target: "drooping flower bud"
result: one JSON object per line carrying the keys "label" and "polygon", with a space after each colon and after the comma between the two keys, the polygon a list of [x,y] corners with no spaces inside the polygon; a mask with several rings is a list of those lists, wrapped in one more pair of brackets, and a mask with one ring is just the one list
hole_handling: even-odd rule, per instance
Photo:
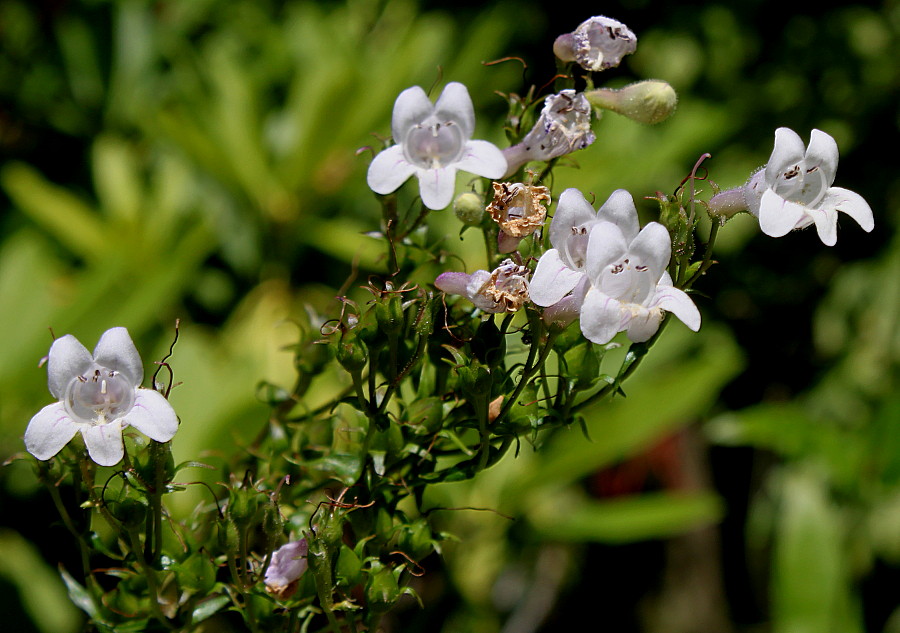
{"label": "drooping flower bud", "polygon": [[281,599],[286,599],[295,592],[298,580],[306,571],[308,567],[307,557],[308,553],[308,545],[306,539],[302,539],[285,544],[275,551],[265,574],[264,580],[267,591],[274,594]]}
{"label": "drooping flower bud", "polygon": [[585,93],[587,100],[595,107],[607,109],[644,124],[656,124],[668,118],[674,111],[677,105],[677,93],[667,82],[659,80],[646,80],[632,84],[620,89],[601,88]]}
{"label": "drooping flower bud", "polygon": [[591,107],[584,95],[571,89],[566,89],[557,94],[546,96],[543,108],[537,122],[520,143],[502,151],[508,163],[507,175],[512,174],[528,161],[550,160],[585,148],[594,142],[596,137],[591,129]]}
{"label": "drooping flower bud", "polygon": [[583,22],[573,33],[561,35],[554,43],[554,54],[563,62],[576,62],[584,69],[595,72],[618,66],[624,56],[633,53],[636,49],[637,38],[629,28],[619,21],[603,16],[594,16]]}
{"label": "drooping flower bud", "polygon": [[542,203],[550,204],[551,198],[549,188],[542,186],[526,185],[522,183],[501,183],[493,182],[494,198],[487,210],[501,229],[499,252],[510,252],[516,249],[520,240],[530,235],[543,225],[546,215],[546,209]]}

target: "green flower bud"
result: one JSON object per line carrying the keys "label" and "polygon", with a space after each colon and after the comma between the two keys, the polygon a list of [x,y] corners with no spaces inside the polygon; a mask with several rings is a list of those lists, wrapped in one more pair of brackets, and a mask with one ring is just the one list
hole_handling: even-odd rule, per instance
{"label": "green flower bud", "polygon": [[378,325],[382,331],[390,336],[396,336],[402,331],[404,324],[404,318],[401,298],[396,294],[391,296],[385,301],[380,302],[375,305],[375,314]]}
{"label": "green flower bud", "polygon": [[362,370],[368,361],[368,350],[362,340],[351,331],[348,331],[343,334],[337,346],[336,357],[339,363],[349,372],[357,372]]}
{"label": "green flower bud", "polygon": [[121,522],[126,529],[133,529],[141,526],[145,522],[147,511],[147,505],[139,499],[127,498],[119,502],[109,504],[110,511],[115,518]]}
{"label": "green flower bud", "polygon": [[490,392],[492,382],[490,372],[483,366],[474,362],[472,366],[464,367],[459,367],[457,370],[460,380],[462,389],[470,396],[481,397],[488,395]]}
{"label": "green flower bud", "polygon": [[588,100],[594,107],[607,109],[644,124],[654,124],[663,121],[673,113],[677,105],[677,94],[669,84],[660,80],[647,80],[631,84],[621,89],[601,88],[584,93]]}
{"label": "green flower bud", "polygon": [[396,577],[392,569],[377,561],[373,561],[369,581],[366,587],[366,597],[369,608],[376,613],[382,613],[387,611],[392,607],[402,594]]}
{"label": "green flower bud", "polygon": [[457,218],[465,225],[470,226],[477,226],[482,222],[485,212],[485,208],[481,196],[472,192],[466,192],[457,197],[453,204],[453,208]]}

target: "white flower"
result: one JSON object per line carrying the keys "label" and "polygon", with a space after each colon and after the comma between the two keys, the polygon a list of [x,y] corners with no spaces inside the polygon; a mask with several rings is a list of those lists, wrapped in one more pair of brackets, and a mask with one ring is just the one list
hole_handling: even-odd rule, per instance
{"label": "white flower", "polygon": [[528,299],[527,267],[516,265],[511,259],[505,259],[495,271],[478,270],[471,274],[456,272],[449,272],[439,275],[435,281],[436,287],[447,293],[464,296],[478,308],[488,313],[516,312]]}
{"label": "white flower", "polygon": [[560,93],[550,95],[545,98],[544,105],[538,120],[521,142],[502,151],[508,163],[507,175],[513,173],[528,161],[550,160],[585,148],[594,142],[596,138],[591,128],[592,108],[584,94],[571,89],[564,89]]}
{"label": "white flower", "polygon": [[618,190],[612,193],[598,211],[594,210],[579,190],[570,187],[561,194],[549,231],[552,248],[544,253],[538,263],[529,285],[531,301],[540,306],[553,306],[574,290],[584,278],[589,235],[593,227],[603,221],[610,222],[619,227],[629,240],[637,236],[639,228],[637,212],[631,194],[624,190]]}
{"label": "white flower", "polygon": [[750,211],[759,218],[761,231],[773,237],[780,237],[795,229],[799,229],[815,224],[819,236],[824,244],[831,246],[836,243],[838,211],[850,215],[867,233],[875,227],[871,208],[861,196],[849,190],[831,186],[835,177],[838,160],[838,148],[834,139],[828,134],[817,129],[812,130],[809,145],[804,149],[802,139],[792,129],[780,128],[775,131],[775,145],[767,166],[747,182],[745,194]]}
{"label": "white flower", "polygon": [[595,72],[618,66],[624,56],[633,53],[636,49],[637,38],[629,28],[619,21],[603,16],[594,16],[583,22],[574,32],[560,36],[554,44],[554,53],[564,62],[574,61],[587,70]]}
{"label": "white flower", "polygon": [[687,294],[673,286],[671,278],[665,270],[670,258],[671,248],[670,236],[664,226],[655,222],[648,223],[633,239],[629,239],[619,226],[603,221],[592,229],[587,249],[587,273],[591,283],[581,306],[580,325],[585,337],[598,344],[607,344],[619,331],[625,331],[632,342],[644,342],[656,333],[663,318],[663,311],[672,312],[692,330],[698,331],[701,321],[700,313]]}
{"label": "white flower", "polygon": [[305,538],[287,543],[274,552],[269,565],[265,573],[264,581],[267,590],[281,598],[286,598],[293,594],[296,588],[296,582],[306,571],[308,567],[307,557],[308,553],[308,544]]}
{"label": "white flower", "polygon": [[448,206],[453,198],[456,172],[460,170],[490,178],[501,178],[506,171],[507,165],[502,152],[491,143],[481,140],[470,140],[474,130],[474,108],[466,87],[453,81],[447,85],[436,103],[432,104],[422,87],[415,86],[403,91],[395,102],[392,119],[392,137],[397,144],[379,153],[369,166],[367,178],[368,186],[375,192],[382,195],[393,192],[411,176],[417,175],[423,205],[431,209],[442,209]]}
{"label": "white flower", "polygon": [[122,430],[130,425],[156,441],[167,442],[173,437],[178,427],[177,415],[164,396],[154,390],[138,388],[143,379],[143,366],[139,355],[126,329],[118,327],[106,331],[99,340],[92,355],[73,335],[67,335],[55,340],[50,348],[48,366],[48,386],[51,394],[60,401],[46,406],[30,420],[24,438],[27,450],[39,460],[47,460],[55,455],[80,431],[92,460],[103,467],[117,464],[124,456]]}

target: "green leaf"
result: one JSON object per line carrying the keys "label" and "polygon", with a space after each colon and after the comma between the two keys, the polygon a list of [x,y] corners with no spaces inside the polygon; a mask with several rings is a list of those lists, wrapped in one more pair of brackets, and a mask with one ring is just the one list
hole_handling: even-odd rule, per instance
{"label": "green leaf", "polygon": [[629,497],[599,501],[558,496],[545,498],[545,503],[537,505],[528,516],[535,528],[542,537],[555,540],[585,542],[622,543],[670,537],[719,520],[723,512],[722,503],[716,494],[709,493],[649,493]]}

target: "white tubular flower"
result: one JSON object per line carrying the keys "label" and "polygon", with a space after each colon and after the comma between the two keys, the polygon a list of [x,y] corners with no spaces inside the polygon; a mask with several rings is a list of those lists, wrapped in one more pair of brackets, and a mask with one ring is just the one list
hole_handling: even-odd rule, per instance
{"label": "white tubular flower", "polygon": [[173,437],[178,427],[177,416],[166,398],[155,390],[138,388],[144,378],[142,361],[126,329],[119,326],[106,331],[99,340],[92,355],[73,335],[67,335],[55,340],[50,348],[48,366],[48,386],[51,393],[59,402],[46,406],[30,420],[24,438],[27,451],[41,461],[55,456],[80,430],[91,459],[102,467],[116,465],[124,456],[122,430],[130,425],[156,441],[167,442]]}
{"label": "white tubular flower", "polygon": [[580,326],[585,337],[598,344],[607,344],[619,331],[625,331],[632,342],[644,342],[656,333],[663,318],[663,311],[672,312],[692,330],[698,331],[701,321],[700,313],[687,294],[673,286],[671,277],[665,270],[670,258],[671,246],[669,233],[660,223],[652,222],[645,226],[635,238],[629,240],[620,228],[604,221],[592,229],[587,249],[587,273],[591,283],[581,307]]}
{"label": "white tubular flower", "polygon": [[802,229],[814,223],[819,236],[824,244],[832,246],[836,243],[838,211],[842,212],[853,218],[867,233],[875,227],[872,209],[861,196],[849,190],[831,186],[835,177],[838,160],[838,147],[833,137],[817,129],[812,130],[809,145],[804,149],[802,140],[793,130],[782,127],[775,131],[775,146],[766,168],[747,184],[745,193],[750,211],[759,218],[761,231],[773,237],[780,237],[795,229]]}
{"label": "white tubular flower", "polygon": [[571,89],[567,89],[545,98],[544,105],[538,120],[521,142],[502,151],[508,163],[507,175],[513,173],[528,161],[547,161],[585,148],[592,144],[596,138],[591,128],[592,108],[584,94]]}
{"label": "white tubular flower", "polygon": [[516,265],[511,259],[505,259],[495,271],[478,270],[471,274],[456,272],[449,272],[439,275],[435,281],[435,286],[446,293],[464,296],[478,308],[488,313],[516,312],[528,299],[527,267]]}
{"label": "white tubular flower", "polygon": [[636,209],[630,193],[624,190],[615,190],[597,212],[587,201],[579,190],[570,187],[561,194],[549,230],[552,248],[544,253],[538,263],[529,285],[530,298],[536,305],[545,307],[554,305],[575,289],[586,273],[585,265],[590,231],[602,221],[614,223],[630,240],[638,235],[639,223]]}
{"label": "white tubular flower", "polygon": [[308,567],[308,544],[305,538],[285,544],[273,553],[271,561],[265,573],[264,582],[267,590],[282,599],[286,599],[295,592],[298,580],[306,571]]}
{"label": "white tubular flower", "polygon": [[392,119],[392,137],[397,144],[379,153],[369,166],[367,177],[368,186],[375,192],[383,195],[396,191],[412,174],[418,178],[421,198],[424,205],[433,210],[443,209],[450,204],[454,193],[456,172],[460,170],[495,179],[504,176],[507,167],[506,160],[497,146],[482,140],[470,140],[473,133],[475,120],[473,105],[465,85],[455,82],[448,83],[436,103],[432,104],[423,89],[417,86],[404,90],[395,101]]}
{"label": "white tubular flower", "polygon": [[582,23],[574,32],[558,37],[554,45],[554,53],[563,61],[575,61],[584,69],[595,72],[618,66],[624,56],[635,52],[637,41],[635,34],[621,22],[604,16],[594,16]]}

